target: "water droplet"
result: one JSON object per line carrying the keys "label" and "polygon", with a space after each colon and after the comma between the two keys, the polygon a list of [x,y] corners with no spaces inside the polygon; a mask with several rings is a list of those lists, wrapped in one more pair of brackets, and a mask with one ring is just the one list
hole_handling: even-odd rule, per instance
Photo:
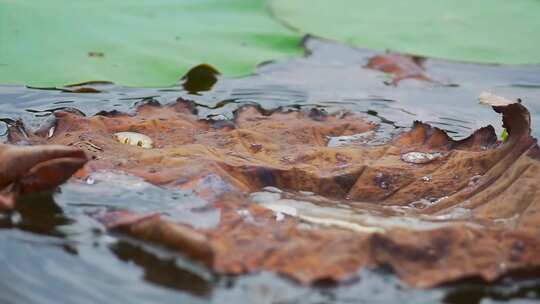
{"label": "water droplet", "polygon": [[250,143],[250,148],[253,153],[257,153],[261,151],[262,150],[262,146],[263,145],[259,144],[252,143],[251,145]]}
{"label": "water droplet", "polygon": [[440,152],[431,153],[423,152],[409,152],[401,155],[401,160],[402,160],[409,163],[422,164],[428,163],[445,156],[446,155]]}
{"label": "water droplet", "polygon": [[249,210],[245,209],[239,209],[241,210],[237,210],[237,212],[240,216],[245,217],[251,216],[250,215],[250,214]]}
{"label": "water droplet", "polygon": [[383,189],[387,189],[390,187],[391,181],[391,177],[382,173],[377,173],[375,176],[375,181],[378,185],[379,187]]}
{"label": "water droplet", "polygon": [[432,179],[431,175],[426,175],[428,176],[423,176],[422,179],[422,181],[426,182],[430,182]]}
{"label": "water droplet", "polygon": [[473,176],[469,179],[468,187],[469,185],[469,187],[473,186],[479,181],[482,176],[483,175],[475,175]]}
{"label": "water droplet", "polygon": [[249,210],[245,209],[240,209],[236,211],[242,218],[245,222],[249,223],[254,224],[256,223],[255,219]]}
{"label": "water droplet", "polygon": [[13,212],[12,214],[11,212],[10,218],[11,222],[15,225],[17,225],[21,223],[22,221],[22,217],[20,213],[18,212]]}
{"label": "water droplet", "polygon": [[410,203],[409,206],[416,209],[423,209],[432,205],[434,203],[427,199],[421,199],[417,201],[415,201]]}
{"label": "water droplet", "polygon": [[85,181],[87,183],[85,184],[91,185],[95,184],[95,179],[93,177],[89,176],[88,176]]}

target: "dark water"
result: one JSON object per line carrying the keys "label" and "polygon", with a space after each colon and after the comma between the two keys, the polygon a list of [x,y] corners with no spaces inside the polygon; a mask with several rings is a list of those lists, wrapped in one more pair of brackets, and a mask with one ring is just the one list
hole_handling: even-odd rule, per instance
{"label": "dark water", "polygon": [[[540,276],[524,278],[505,278],[493,285],[474,282],[461,283],[429,290],[417,290],[406,287],[387,270],[363,270],[358,279],[341,286],[318,286],[307,288],[274,274],[264,273],[235,278],[216,276],[207,270],[172,252],[109,233],[89,215],[103,208],[115,207],[146,208],[159,197],[162,202],[172,204],[188,194],[153,188],[133,189],[132,185],[122,188],[112,197],[92,197],[83,186],[66,185],[52,196],[38,196],[27,198],[13,214],[0,215],[0,303],[299,303],[497,303],[511,299],[517,302],[540,301]],[[532,113],[534,135],[539,138],[540,108],[540,66],[487,66],[428,60],[425,67],[436,83],[405,80],[396,87],[385,85],[388,76],[380,72],[362,69],[372,52],[350,48],[329,42],[310,38],[305,41],[307,57],[260,65],[254,75],[241,78],[214,77],[204,71],[191,77],[190,85],[167,88],[128,88],[111,85],[92,85],[102,93],[73,94],[55,90],[33,89],[17,86],[0,86],[0,116],[6,123],[21,118],[29,128],[36,128],[45,122],[56,109],[75,108],[90,116],[102,110],[132,111],[137,104],[151,98],[165,104],[183,98],[196,101],[199,115],[217,120],[230,118],[238,107],[245,104],[258,104],[268,111],[279,107],[287,109],[317,108],[330,112],[349,111],[360,112],[381,125],[381,132],[385,134],[406,129],[415,120],[426,121],[448,131],[454,138],[463,138],[479,127],[492,124],[500,135],[500,118],[492,110],[477,103],[476,98],[484,90],[510,98],[520,97]],[[205,220],[212,221],[216,214],[205,214]],[[4,134],[6,129],[2,123],[0,134]]]}

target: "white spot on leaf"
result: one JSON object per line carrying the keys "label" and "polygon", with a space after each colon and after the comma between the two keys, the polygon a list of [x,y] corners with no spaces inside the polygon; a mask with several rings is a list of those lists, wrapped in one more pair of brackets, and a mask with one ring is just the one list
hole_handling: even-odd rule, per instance
{"label": "white spot on leaf", "polygon": [[120,133],[115,133],[114,135],[119,142],[123,144],[131,145],[140,147],[145,148],[153,148],[153,142],[151,138],[146,135],[140,133],[132,132],[118,132]]}

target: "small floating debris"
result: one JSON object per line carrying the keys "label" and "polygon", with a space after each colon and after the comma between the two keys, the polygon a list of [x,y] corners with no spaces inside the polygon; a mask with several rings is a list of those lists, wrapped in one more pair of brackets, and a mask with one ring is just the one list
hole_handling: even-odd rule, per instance
{"label": "small floating debris", "polygon": [[49,139],[53,137],[55,132],[56,127],[54,126],[50,128],[48,132],[47,137]]}
{"label": "small floating debris", "polygon": [[422,164],[428,163],[445,156],[445,154],[440,152],[431,153],[423,152],[409,152],[401,155],[401,160],[402,160],[409,163]]}
{"label": "small floating debris", "polygon": [[509,100],[503,97],[492,94],[488,92],[484,92],[480,94],[479,99],[480,104],[483,104],[495,107],[502,107],[517,103],[521,103],[521,99],[513,100]]}
{"label": "small floating debris", "polygon": [[119,142],[124,144],[136,146],[144,148],[153,148],[153,142],[151,138],[146,135],[140,133],[132,132],[118,132],[120,133],[115,133],[114,135]]}

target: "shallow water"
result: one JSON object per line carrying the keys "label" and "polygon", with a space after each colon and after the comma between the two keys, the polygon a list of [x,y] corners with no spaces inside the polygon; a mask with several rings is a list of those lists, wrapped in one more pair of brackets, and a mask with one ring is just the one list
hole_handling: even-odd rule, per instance
{"label": "shallow water", "polygon": [[[0,260],[5,267],[0,275],[0,303],[172,303],[183,302],[220,303],[228,301],[238,303],[437,303],[494,303],[508,299],[523,300],[540,300],[540,278],[506,278],[494,284],[468,282],[427,290],[409,289],[387,270],[365,270],[360,273],[359,279],[340,286],[302,287],[287,279],[268,273],[257,274],[236,278],[218,277],[175,253],[117,235],[110,234],[90,215],[103,209],[128,208],[139,211],[161,211],[174,218],[196,218],[196,223],[212,226],[219,218],[218,211],[205,208],[205,201],[192,201],[191,193],[164,190],[137,180],[119,178],[108,193],[101,182],[106,176],[96,176],[93,182],[65,185],[52,196],[36,196],[28,198],[13,214],[0,216]],[[501,134],[500,117],[490,109],[477,103],[476,98],[484,90],[512,98],[520,97],[531,112],[534,136],[540,137],[540,105],[540,66],[519,67],[474,65],[427,60],[426,69],[436,83],[406,80],[395,87],[383,84],[389,77],[383,73],[362,68],[374,52],[345,47],[331,42],[309,38],[304,43],[309,56],[261,65],[254,75],[234,79],[221,77],[208,86],[198,86],[210,90],[189,93],[182,84],[169,88],[129,88],[106,84],[92,86],[102,93],[67,93],[60,90],[31,89],[19,86],[0,86],[0,116],[6,123],[21,118],[29,128],[36,128],[45,123],[55,109],[74,108],[90,116],[102,110],[132,111],[137,104],[151,98],[165,104],[184,98],[196,102],[199,116],[216,120],[232,118],[235,110],[243,104],[257,104],[267,110],[279,108],[317,108],[331,113],[346,111],[361,112],[382,126],[376,131],[374,145],[411,126],[413,120],[425,121],[446,130],[455,138],[464,138],[477,128],[490,124]],[[190,205],[182,204],[182,208],[175,208],[178,201],[191,201]],[[103,189],[97,196],[91,189]],[[0,129],[5,139],[5,124]]]}

